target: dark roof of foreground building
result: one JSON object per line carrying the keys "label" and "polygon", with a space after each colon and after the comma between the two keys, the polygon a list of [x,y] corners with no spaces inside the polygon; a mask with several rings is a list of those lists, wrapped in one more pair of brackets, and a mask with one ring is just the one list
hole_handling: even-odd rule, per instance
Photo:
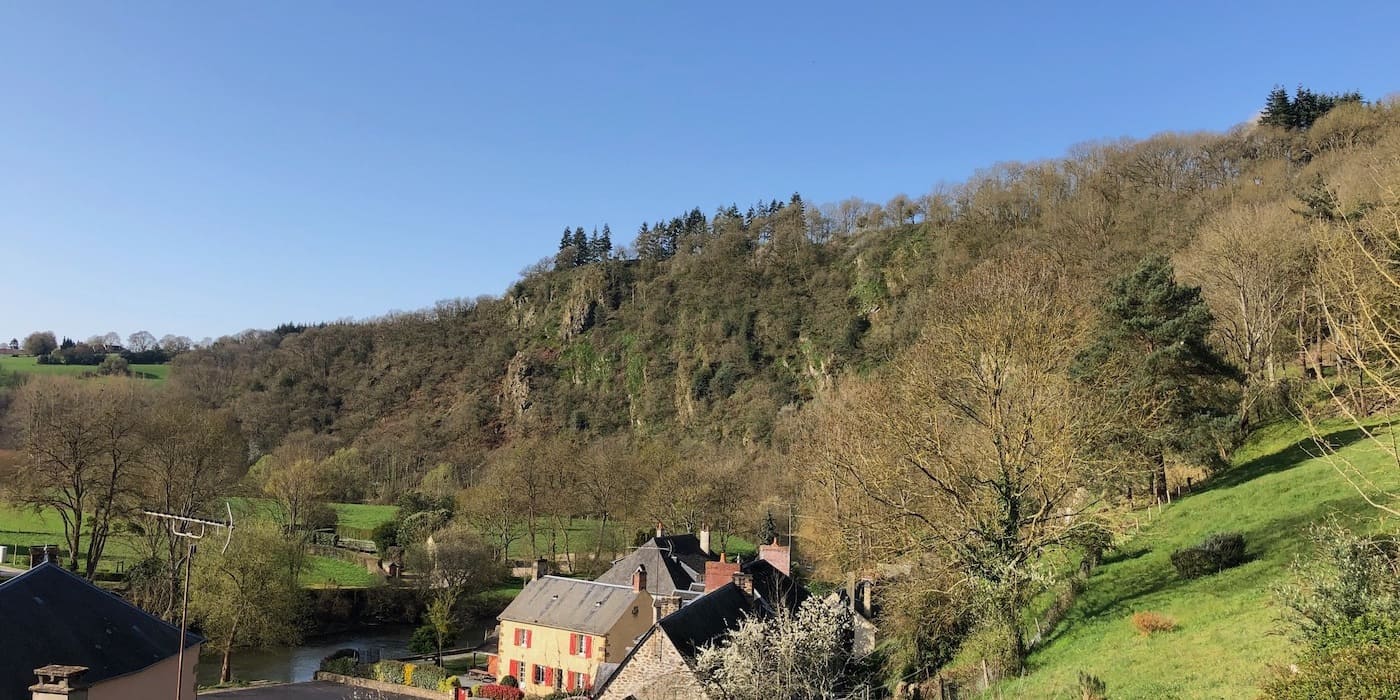
{"label": "dark roof of foreground building", "polygon": [[[36,683],[35,669],[54,664],[88,667],[81,680],[91,684],[139,671],[176,654],[180,630],[53,563],[45,563],[0,584],[0,618],[9,630],[0,636],[0,698],[29,698],[28,688]],[[205,640],[193,633],[185,635],[184,644],[187,648]]]}
{"label": "dark roof of foreground building", "polygon": [[640,638],[620,663],[605,674],[600,669],[593,697],[601,697],[602,693],[628,664],[652,635],[663,633],[691,666],[702,648],[719,642],[723,636],[737,629],[749,617],[768,617],[783,608],[793,612],[811,595],[807,590],[766,561],[754,560],[741,566],[740,572],[753,577],[754,595],[750,597],[732,581],[685,604],[678,610],[661,619]]}
{"label": "dark roof of foreground building", "polygon": [[651,614],[650,605],[644,611],[635,603],[638,593],[629,585],[617,585],[553,576],[547,576],[528,584],[497,619],[591,634],[604,634],[613,628],[619,619],[628,614]]}
{"label": "dark roof of foreground building", "polygon": [[647,590],[654,595],[683,595],[695,592],[690,590],[694,584],[704,582],[705,561],[715,561],[717,557],[704,551],[700,546],[697,536],[693,534],[679,534],[652,538],[618,561],[606,572],[595,580],[603,583],[628,584],[638,566],[645,566],[648,573]]}
{"label": "dark roof of foreground building", "polygon": [[751,616],[766,617],[783,608],[793,612],[809,595],[805,589],[766,561],[755,560],[741,566],[741,572],[753,576],[754,596],[750,598],[732,582],[700,597],[659,621],[658,625],[671,640],[679,652],[688,659],[693,659],[701,647],[713,643],[724,634],[737,629],[744,619]]}

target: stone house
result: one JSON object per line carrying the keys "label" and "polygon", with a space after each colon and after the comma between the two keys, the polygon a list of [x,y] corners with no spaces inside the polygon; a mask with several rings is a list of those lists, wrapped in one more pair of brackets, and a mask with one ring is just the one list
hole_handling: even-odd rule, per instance
{"label": "stone house", "polygon": [[707,696],[694,669],[695,658],[704,647],[718,642],[747,618],[771,615],[782,609],[795,610],[809,595],[786,574],[767,561],[757,559],[746,564],[711,562],[704,577],[707,591],[674,612],[659,619],[615,668],[607,668],[592,697],[604,700],[675,700],[679,698],[704,700]]}
{"label": "stone house", "polygon": [[179,652],[183,646],[184,671],[179,685],[181,700],[195,699],[196,669],[202,637],[188,633],[181,641],[180,630],[49,561],[0,584],[0,619],[6,630],[0,638],[0,698],[19,700],[142,700],[171,697],[177,678]]}

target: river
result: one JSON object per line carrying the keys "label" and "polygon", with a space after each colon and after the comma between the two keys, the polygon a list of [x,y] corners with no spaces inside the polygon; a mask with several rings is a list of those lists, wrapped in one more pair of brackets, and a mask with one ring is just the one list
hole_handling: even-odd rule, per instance
{"label": "river", "polygon": [[[381,658],[387,659],[409,654],[408,643],[415,626],[407,625],[386,625],[367,628],[358,631],[307,638],[302,645],[253,650],[249,649],[236,649],[232,657],[233,677],[237,680],[262,680],[292,682],[311,680],[322,658],[341,648],[352,648],[373,654],[377,651]],[[222,657],[217,653],[201,654],[198,667],[198,678],[200,684],[212,684],[218,681]],[[464,630],[455,645],[466,646],[481,642],[487,630],[485,624],[477,623]]]}

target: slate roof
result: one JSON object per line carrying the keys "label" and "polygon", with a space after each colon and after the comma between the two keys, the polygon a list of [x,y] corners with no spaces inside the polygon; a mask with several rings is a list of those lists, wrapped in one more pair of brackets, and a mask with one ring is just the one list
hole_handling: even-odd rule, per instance
{"label": "slate roof", "polygon": [[638,595],[630,585],[618,585],[554,576],[547,576],[530,583],[522,591],[497,618],[503,621],[511,621],[590,634],[603,634],[611,630],[622,616],[631,614],[634,607],[639,615],[651,615],[651,606],[641,606],[636,602]]}
{"label": "slate roof", "polygon": [[620,663],[605,676],[601,672],[597,678],[593,697],[600,697],[614,678],[626,668],[652,634],[664,633],[680,654],[692,665],[700,649],[720,640],[723,635],[738,628],[746,617],[772,615],[780,606],[795,611],[810,595],[807,590],[767,562],[757,559],[741,565],[741,572],[753,576],[755,597],[751,598],[732,582],[699,597],[659,621],[640,638]]}
{"label": "slate roof", "polygon": [[737,628],[745,617],[771,615],[781,607],[794,611],[809,595],[806,590],[766,561],[755,560],[741,566],[741,571],[753,577],[755,596],[751,599],[732,582],[700,597],[659,621],[658,625],[671,640],[679,652],[688,659],[692,659],[700,648],[715,641],[722,635]]}
{"label": "slate roof", "polygon": [[595,580],[601,582],[620,585],[629,584],[638,566],[645,566],[648,573],[647,590],[653,595],[694,595],[699,592],[690,589],[697,582],[703,585],[705,562],[717,560],[716,556],[706,553],[700,548],[698,538],[693,534],[681,534],[652,538],[618,561],[606,572]]}
{"label": "slate roof", "polygon": [[[45,563],[0,584],[0,619],[7,630],[0,645],[0,698],[28,698],[28,688],[37,682],[33,670],[53,663],[89,667],[82,680],[91,684],[139,671],[176,654],[180,630],[53,563]],[[205,641],[199,636],[188,632],[183,642],[186,648]]]}

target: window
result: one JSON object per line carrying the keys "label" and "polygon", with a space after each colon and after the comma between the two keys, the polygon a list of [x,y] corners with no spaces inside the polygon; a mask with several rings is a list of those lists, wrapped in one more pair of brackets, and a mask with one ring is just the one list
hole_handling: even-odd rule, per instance
{"label": "window", "polygon": [[564,673],[562,669],[556,668],[552,668],[547,677],[550,684],[557,690],[562,689],[564,678]]}
{"label": "window", "polygon": [[582,672],[575,672],[571,674],[572,676],[573,689],[586,689],[590,687],[588,675]]}
{"label": "window", "polygon": [[532,636],[532,631],[524,628],[516,628],[514,632],[514,641],[516,646],[524,648],[528,648],[531,646]]}
{"label": "window", "polygon": [[538,665],[532,665],[533,677],[533,681],[535,684],[542,685],[547,683],[547,677],[548,675],[546,667]]}
{"label": "window", "polygon": [[586,635],[573,635],[573,648],[571,649],[571,653],[576,656],[587,656],[588,638]]}

